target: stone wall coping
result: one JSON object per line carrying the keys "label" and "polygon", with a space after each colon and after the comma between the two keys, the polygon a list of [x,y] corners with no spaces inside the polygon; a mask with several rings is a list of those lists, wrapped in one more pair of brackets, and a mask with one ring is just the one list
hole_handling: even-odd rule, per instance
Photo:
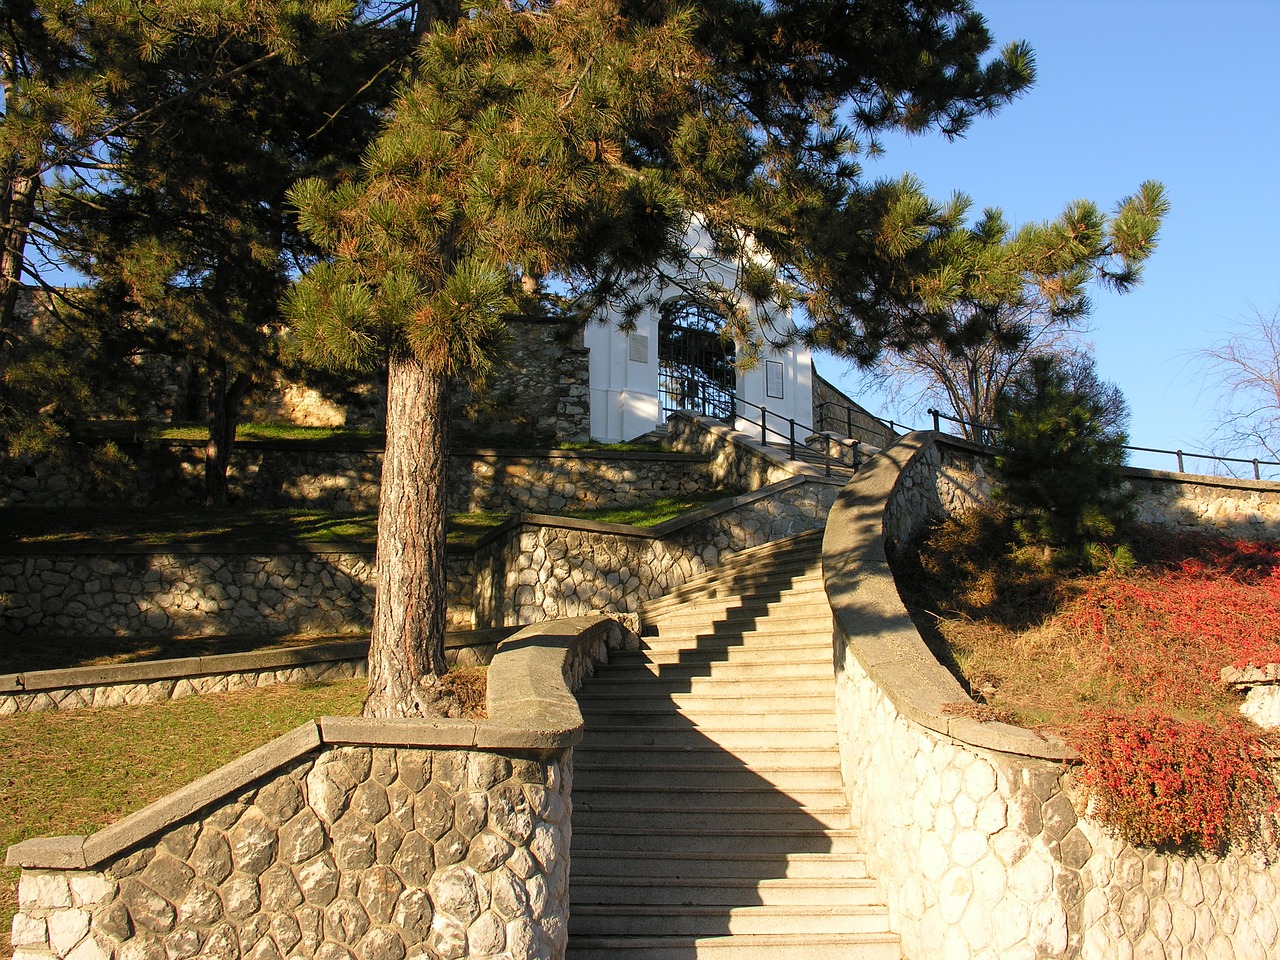
{"label": "stone wall coping", "polygon": [[1059,761],[1074,759],[1077,754],[1059,738],[998,722],[983,723],[966,717],[948,715],[946,704],[973,702],[953,676],[937,660],[921,638],[899,596],[885,553],[885,512],[902,473],[939,438],[931,433],[914,431],[870,458],[839,494],[829,516],[822,550],[825,585],[835,620],[864,669],[905,718],[927,729],[971,746],[1007,754]]}
{"label": "stone wall coping", "polygon": [[35,838],[10,846],[6,854],[5,865],[30,869],[90,869],[235,792],[263,776],[324,745],[388,745],[466,749],[514,749],[545,753],[570,747],[581,739],[583,721],[565,675],[571,663],[599,642],[603,632],[613,628],[617,621],[606,616],[588,616],[524,627],[501,644],[491,666],[488,687],[490,718],[482,721],[439,719],[386,719],[323,717],[306,723],[89,836]]}
{"label": "stone wall coping", "polygon": [[[668,419],[680,417],[692,420],[707,432],[729,443],[744,447],[771,464],[787,471],[794,476],[842,486],[845,478],[827,476],[824,469],[806,462],[792,460],[784,454],[782,448],[765,445],[744,432],[729,426],[718,420],[686,411],[675,411]],[[804,446],[798,442],[796,446]]]}
{"label": "stone wall coping", "polygon": [[[291,647],[281,646],[255,651],[117,664],[107,664],[0,675],[0,694],[17,694],[105,685],[116,685],[285,668],[311,664],[365,659],[369,642],[367,636]],[[515,632],[515,626],[448,633],[445,647],[452,650],[498,642]]]}

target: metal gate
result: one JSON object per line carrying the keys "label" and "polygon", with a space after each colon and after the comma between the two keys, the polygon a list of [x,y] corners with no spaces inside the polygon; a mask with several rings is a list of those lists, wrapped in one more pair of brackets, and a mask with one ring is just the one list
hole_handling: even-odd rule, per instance
{"label": "metal gate", "polygon": [[676,410],[688,410],[732,424],[736,414],[736,346],[721,335],[722,319],[709,306],[689,300],[676,300],[663,305],[659,321],[659,395],[664,417]]}

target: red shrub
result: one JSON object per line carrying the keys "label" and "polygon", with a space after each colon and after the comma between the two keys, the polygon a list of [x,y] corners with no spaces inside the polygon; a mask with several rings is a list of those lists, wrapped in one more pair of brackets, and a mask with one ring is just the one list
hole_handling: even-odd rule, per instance
{"label": "red shrub", "polygon": [[1275,778],[1280,769],[1255,728],[1236,720],[1214,729],[1204,724],[1178,721],[1150,707],[1130,714],[1091,714],[1070,733],[1085,765],[1079,777],[1091,804],[1091,813],[1118,835],[1136,844],[1224,853],[1230,847],[1263,852],[1274,838],[1280,821],[1275,798]]}

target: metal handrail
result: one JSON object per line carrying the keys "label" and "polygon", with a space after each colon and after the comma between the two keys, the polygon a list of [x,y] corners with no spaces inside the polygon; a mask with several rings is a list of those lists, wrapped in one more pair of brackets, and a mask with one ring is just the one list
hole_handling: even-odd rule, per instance
{"label": "metal handrail", "polygon": [[[738,397],[734,400],[737,406],[755,408],[760,414],[761,445],[769,446],[769,434],[771,433],[787,441],[790,459],[795,460],[797,446],[796,433],[798,428],[804,430],[810,435],[820,435],[819,431],[790,417],[783,417],[777,413],[771,415],[780,420],[785,420],[788,426],[786,433],[768,425],[769,412],[767,408]],[[817,455],[821,456],[824,469],[824,475],[830,477],[833,462],[842,468],[850,466],[830,454],[830,438],[828,438],[827,449],[820,451],[806,445],[806,449]],[[854,440],[855,445],[860,442]]]}
{"label": "metal handrail", "polygon": [[[1257,458],[1241,458],[1201,453],[1187,452],[1180,449],[1173,450],[1125,445],[1122,449],[1133,452],[1141,452],[1168,455],[1176,457],[1177,473],[1186,473],[1185,458],[1207,460],[1223,463],[1235,463],[1252,465],[1255,480],[1261,481],[1260,469],[1262,465],[1280,467],[1280,462],[1261,460]],[[993,436],[997,433],[995,426],[974,421],[967,421],[930,408],[927,412],[932,416],[934,432],[941,432],[941,419],[964,426],[972,426]]]}

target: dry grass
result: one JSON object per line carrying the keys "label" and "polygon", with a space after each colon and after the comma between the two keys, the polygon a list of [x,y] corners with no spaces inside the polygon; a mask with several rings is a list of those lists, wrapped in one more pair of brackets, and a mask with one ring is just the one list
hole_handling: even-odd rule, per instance
{"label": "dry grass", "polygon": [[990,528],[945,529],[916,555],[900,557],[895,569],[903,596],[929,646],[979,704],[985,704],[1031,728],[1072,729],[1086,714],[1156,706],[1181,720],[1213,724],[1238,718],[1239,697],[1217,680],[1220,667],[1253,660],[1265,662],[1280,656],[1276,576],[1272,572],[1271,547],[1229,544],[1209,539],[1153,537],[1136,545],[1137,558],[1125,566],[1090,574],[1019,568],[1002,539]]}

